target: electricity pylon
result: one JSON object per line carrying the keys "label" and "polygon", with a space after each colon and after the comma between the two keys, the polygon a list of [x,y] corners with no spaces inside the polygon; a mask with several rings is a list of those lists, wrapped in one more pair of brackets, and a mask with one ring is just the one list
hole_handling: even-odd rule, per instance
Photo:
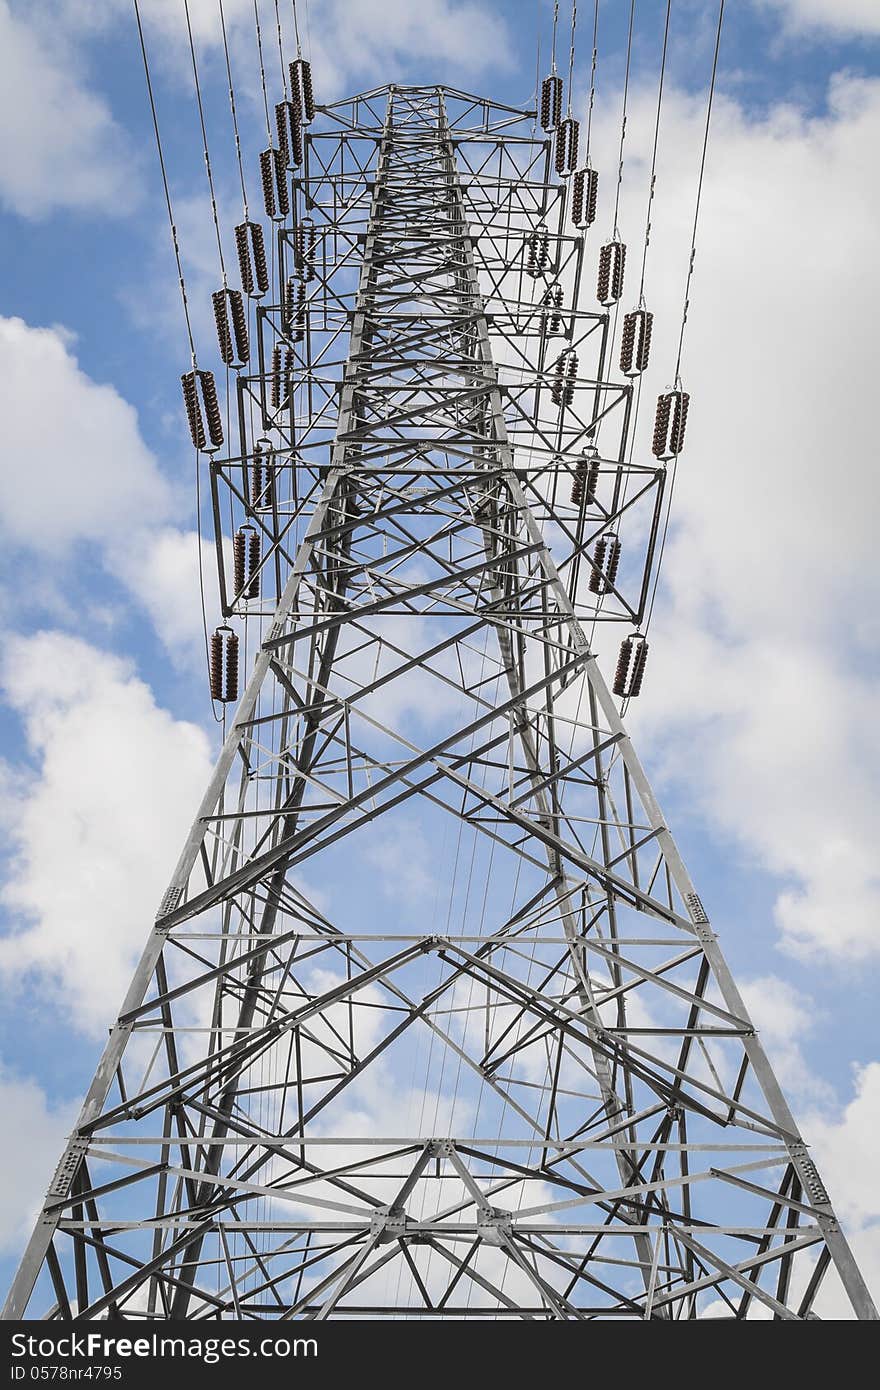
{"label": "electricity pylon", "polygon": [[[584,237],[565,233],[563,189],[551,178],[548,143],[524,113],[443,88],[390,87],[324,109],[293,180],[293,226],[278,218],[275,303],[258,308],[259,371],[237,377],[240,448],[210,462],[222,581],[228,513],[260,538],[223,597],[228,615],[244,616],[254,662],[224,746],[10,1293],[6,1316],[173,1318],[692,1318],[704,1315],[809,1318],[825,1272],[833,1265],[859,1318],[877,1313],[588,642],[594,619],[639,622],[663,489],[663,463],[628,463],[633,380],[614,381],[609,310],[547,312],[550,285],[577,304]],[[442,910],[408,878],[413,844],[431,847]],[[636,516],[618,575],[597,573],[595,541],[622,535]],[[583,449],[597,469],[586,488],[577,472]]]}

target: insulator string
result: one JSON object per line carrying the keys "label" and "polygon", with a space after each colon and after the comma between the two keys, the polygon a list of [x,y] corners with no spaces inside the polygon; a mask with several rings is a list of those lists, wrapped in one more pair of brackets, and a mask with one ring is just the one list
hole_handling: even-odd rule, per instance
{"label": "insulator string", "polygon": [[664,33],[658,89],[658,96],[653,141],[652,160],[649,187],[639,292],[639,304],[643,305],[647,258],[651,227],[651,216],[656,184],[656,169],[661,115],[672,1],[667,0],[664,28]]}
{"label": "insulator string", "polygon": [[218,251],[223,287],[227,288],[227,279],[215,190],[209,152],[208,140],[191,20],[188,0],[183,0],[198,111],[203,144],[203,151],[211,204],[212,215]]}
{"label": "insulator string", "polygon": [[620,240],[619,223],[619,212],[624,162],[624,145],[626,133],[628,93],[631,65],[632,43],[636,0],[631,0],[628,31],[625,76],[623,96],[617,179],[613,219],[612,239]]}
{"label": "insulator string", "polygon": [[223,0],[218,0],[222,36],[229,91],[230,106],[237,160],[242,196],[243,212],[245,222],[249,218],[247,194],[242,151],[239,131],[230,56],[225,19]]}
{"label": "insulator string", "polygon": [[155,137],[174,252],[178,274],[178,279],[193,368],[197,366],[196,352],[192,328],[181,256],[161,138],[146,46],[138,0],[133,0],[135,14]]}

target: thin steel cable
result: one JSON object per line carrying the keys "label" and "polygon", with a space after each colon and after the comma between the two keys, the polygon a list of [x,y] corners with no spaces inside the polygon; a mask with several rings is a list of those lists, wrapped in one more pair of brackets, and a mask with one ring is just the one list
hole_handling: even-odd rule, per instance
{"label": "thin steel cable", "polygon": [[617,178],[613,218],[612,239],[620,240],[619,226],[618,222],[624,163],[624,146],[626,133],[628,96],[631,65],[632,43],[636,0],[631,0],[628,31],[625,76],[623,95]]}
{"label": "thin steel cable", "polygon": [[[689,297],[694,265],[699,219],[718,66],[725,4],[725,0],[720,0],[702,149],[687,277],[675,373],[675,387],[680,390],[680,370],[689,304]],[[670,470],[671,476],[657,562],[646,619],[643,630],[647,637],[653,614],[662,563],[664,556],[677,474],[678,454],[673,457]]]}
{"label": "thin steel cable", "polygon": [[134,10],[143,62],[153,125],[175,258],[178,274],[178,279],[193,367],[197,367],[197,359],[181,256],[161,138],[146,46],[139,8],[138,0],[133,0]]}
{"label": "thin steel cable", "polygon": [[281,20],[278,0],[274,0],[278,48],[284,99],[286,102],[288,98],[288,91],[287,72],[284,58],[282,25]]}
{"label": "thin steel cable", "polygon": [[299,30],[298,19],[296,4],[296,0],[292,0],[292,10],[295,34],[295,40],[298,60],[302,57],[302,49]]}
{"label": "thin steel cable", "polygon": [[568,93],[567,114],[570,119],[572,113],[572,84],[575,54],[575,37],[577,13],[577,0],[572,0],[572,12],[570,42],[568,81]]}
{"label": "thin steel cable", "polygon": [[203,151],[211,204],[212,215],[217,245],[223,288],[227,289],[227,279],[215,189],[209,151],[207,132],[189,7],[189,0],[183,0],[198,111],[203,144]]}
{"label": "thin steel cable", "polygon": [[249,221],[248,201],[241,145],[235,100],[234,87],[223,4],[223,0],[218,0],[220,18],[225,60],[228,82],[230,106],[239,176],[241,186],[244,220]]}
{"label": "thin steel cable", "polygon": [[261,28],[258,4],[258,0],[253,0],[255,28],[264,108],[268,141],[268,145],[272,148],[272,133],[267,90],[265,68],[263,53]]}
{"label": "thin steel cable", "polygon": [[554,11],[552,31],[551,58],[551,69],[552,75],[556,75],[557,70],[556,55],[556,45],[559,14],[559,0],[554,0]]}
{"label": "thin steel cable", "polygon": [[712,68],[709,90],[694,215],[691,243],[675,372],[675,383],[677,387],[680,382],[680,370],[689,304],[689,295],[695,259],[697,236],[712,114],[723,23],[725,0],[720,0]]}
{"label": "thin steel cable", "polygon": [[589,167],[591,143],[591,135],[592,121],[595,97],[595,85],[598,55],[598,34],[599,0],[595,0],[590,88],[587,120],[585,150],[585,159],[587,167]]}
{"label": "thin steel cable", "polygon": [[644,287],[651,226],[651,215],[656,185],[656,169],[659,135],[671,13],[672,0],[667,0],[664,28],[664,34],[658,88],[658,94],[653,143],[651,171],[646,215],[646,219],[638,302],[640,307],[644,305]]}

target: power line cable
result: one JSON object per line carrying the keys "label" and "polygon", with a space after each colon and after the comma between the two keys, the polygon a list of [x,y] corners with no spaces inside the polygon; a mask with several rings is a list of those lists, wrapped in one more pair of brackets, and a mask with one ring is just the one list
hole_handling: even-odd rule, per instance
{"label": "power line cable", "polygon": [[622,105],[621,130],[619,148],[617,179],[614,208],[612,238],[615,240],[619,239],[619,212],[624,163],[624,147],[627,124],[627,109],[631,63],[632,45],[636,0],[631,0],[628,29],[626,63]]}
{"label": "power line cable", "polygon": [[249,218],[247,193],[241,145],[235,100],[234,87],[223,4],[223,0],[218,0],[225,60],[228,82],[230,106],[242,198],[244,217],[245,222]]}
{"label": "power line cable", "polygon": [[[699,220],[711,122],[719,59],[725,4],[725,0],[719,0],[719,7],[711,74],[695,205],[694,218],[675,371],[675,389],[680,389],[681,382],[680,371],[689,305],[689,297],[694,267]],[[651,622],[668,535],[671,509],[677,475],[678,452],[672,458],[670,483],[658,557],[644,629],[646,636]]]}
{"label": "power line cable", "polygon": [[160,132],[145,40],[138,0],[133,0],[134,9],[143,63],[165,199],[178,275],[178,279],[193,367],[197,365],[196,352],[192,328],[181,256]]}
{"label": "power line cable", "polygon": [[658,88],[658,94],[653,143],[651,170],[646,215],[646,222],[639,291],[639,306],[643,306],[647,258],[651,227],[651,216],[656,186],[656,171],[659,136],[671,14],[672,0],[667,0],[664,28],[664,34]]}
{"label": "power line cable", "polygon": [[209,151],[208,140],[197,61],[188,0],[183,0],[193,74],[196,99],[203,144],[203,151],[211,204],[212,215],[217,245],[223,288],[227,289],[227,279],[215,189]]}

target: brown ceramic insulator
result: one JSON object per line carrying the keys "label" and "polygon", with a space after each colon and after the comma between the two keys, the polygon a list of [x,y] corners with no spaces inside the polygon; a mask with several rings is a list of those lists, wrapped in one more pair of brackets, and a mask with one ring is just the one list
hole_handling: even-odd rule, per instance
{"label": "brown ceramic insulator", "polygon": [[653,314],[644,309],[638,309],[626,314],[621,338],[620,367],[624,375],[635,376],[644,371],[648,364],[653,324]]}
{"label": "brown ceramic insulator", "polygon": [[600,250],[597,285],[597,298],[604,307],[609,307],[619,301],[623,291],[626,250],[625,243],[613,241],[604,245]]}
{"label": "brown ceramic insulator", "polygon": [[298,59],[289,64],[290,83],[295,102],[299,107],[303,124],[309,124],[314,118],[315,110],[310,62],[303,59]]}
{"label": "brown ceramic insulator", "polygon": [[238,700],[239,661],[239,640],[237,634],[229,629],[225,642],[225,673],[223,703],[231,703]]}
{"label": "brown ceramic insulator", "polygon": [[224,651],[224,643],[223,630],[219,629],[212,634],[210,641],[210,657],[209,670],[210,690],[212,699],[222,703],[224,696],[223,663]]}
{"label": "brown ceramic insulator", "polygon": [[213,448],[219,448],[223,442],[223,435],[222,420],[213,373],[209,371],[201,370],[197,374],[199,379],[207,427],[208,437]]}
{"label": "brown ceramic insulator", "polygon": [[630,663],[632,652],[632,642],[631,638],[625,638],[621,643],[613,684],[613,693],[619,697],[625,697],[627,690],[628,678],[630,670]]}
{"label": "brown ceramic insulator", "polygon": [[206,443],[206,439],[195,371],[181,375],[181,383],[186,412],[193,444],[195,449],[204,450]]}
{"label": "brown ceramic insulator", "polygon": [[220,290],[212,294],[212,302],[221,360],[227,365],[231,365],[234,359],[234,351],[230,327],[226,291]]}
{"label": "brown ceramic insulator", "polygon": [[249,359],[249,340],[246,310],[242,293],[237,290],[228,290],[228,295],[230,316],[232,321],[232,328],[238,362],[244,365]]}
{"label": "brown ceramic insulator", "polygon": [[282,395],[282,347],[280,343],[273,345],[270,378],[270,401],[272,409],[278,409],[281,403]]}

